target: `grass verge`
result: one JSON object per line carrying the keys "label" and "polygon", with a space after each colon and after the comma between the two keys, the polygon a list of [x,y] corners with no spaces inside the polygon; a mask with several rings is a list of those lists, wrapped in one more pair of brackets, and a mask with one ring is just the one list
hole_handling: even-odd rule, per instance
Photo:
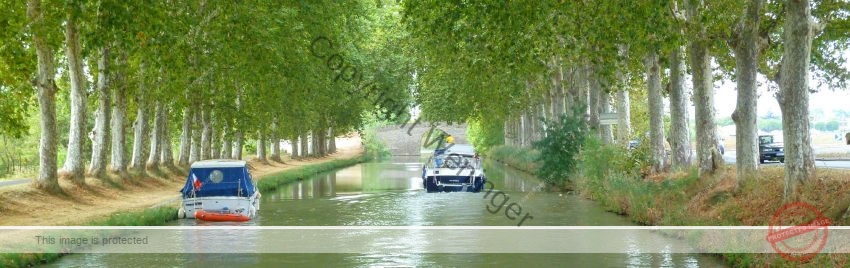
{"label": "grass verge", "polygon": [[[162,225],[168,222],[176,219],[177,211],[177,207],[162,206],[161,207],[151,208],[140,211],[118,213],[104,219],[92,221],[86,225],[92,226],[147,226]],[[30,267],[36,265],[49,263],[55,261],[59,258],[68,253],[4,253],[0,255],[0,267]],[[117,235],[106,233],[106,230],[93,230],[99,232],[98,236]]]}
{"label": "grass verge", "polygon": [[358,157],[346,159],[341,159],[310,165],[266,175],[257,184],[257,186],[262,192],[275,190],[282,185],[295,181],[308,178],[319,173],[357,164],[368,160],[368,157],[362,156],[358,156]]}
{"label": "grass verge", "polygon": [[[762,167],[757,177],[745,181],[738,190],[733,189],[736,183],[736,169],[731,165],[716,171],[713,175],[699,176],[696,169],[690,169],[650,175],[644,173],[632,153],[614,146],[592,145],[584,148],[581,158],[580,172],[572,180],[579,194],[598,203],[608,211],[629,217],[632,221],[640,224],[658,226],[768,226],[775,212],[785,204],[782,198],[784,183],[784,169],[780,167]],[[850,225],[847,209],[850,204],[850,195],[844,194],[850,192],[850,171],[819,168],[815,177],[799,188],[799,201],[813,205],[832,221],[832,225],[845,226]],[[809,267],[847,267],[850,263],[850,254],[820,254],[805,263],[786,260],[778,254],[748,254],[722,253],[718,255],[732,266]],[[513,147],[509,147],[500,152],[492,152],[490,157],[507,165],[523,170],[535,165],[529,155],[531,150]],[[680,237],[697,246],[719,244],[725,237]]]}

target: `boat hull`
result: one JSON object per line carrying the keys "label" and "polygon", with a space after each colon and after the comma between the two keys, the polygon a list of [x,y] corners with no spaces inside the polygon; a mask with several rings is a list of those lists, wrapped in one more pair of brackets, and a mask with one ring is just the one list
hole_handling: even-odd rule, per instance
{"label": "boat hull", "polygon": [[209,212],[201,210],[197,210],[194,214],[194,217],[199,220],[207,221],[226,222],[240,222],[249,221],[251,218],[246,215],[241,214],[237,213],[225,213]]}
{"label": "boat hull", "polygon": [[259,194],[255,194],[254,196],[250,197],[222,196],[183,198],[180,210],[178,213],[178,218],[195,218],[198,211],[204,211],[208,213],[213,212],[221,212],[227,214],[241,215],[250,219],[254,217],[259,210],[260,206]]}

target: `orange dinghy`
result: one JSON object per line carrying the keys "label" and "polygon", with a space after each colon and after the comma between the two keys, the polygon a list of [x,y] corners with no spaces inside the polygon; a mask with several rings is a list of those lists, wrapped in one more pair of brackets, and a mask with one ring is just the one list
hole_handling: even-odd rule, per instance
{"label": "orange dinghy", "polygon": [[195,211],[195,218],[199,220],[210,221],[215,221],[219,222],[228,221],[242,222],[250,220],[250,217],[237,213],[225,213],[209,212],[201,210]]}

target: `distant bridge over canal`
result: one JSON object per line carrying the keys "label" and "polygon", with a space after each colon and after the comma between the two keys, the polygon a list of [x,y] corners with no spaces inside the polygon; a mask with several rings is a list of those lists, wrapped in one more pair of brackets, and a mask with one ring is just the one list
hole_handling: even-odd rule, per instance
{"label": "distant bridge over canal", "polygon": [[[393,156],[420,156],[421,142],[423,135],[427,135],[427,133],[430,128],[429,123],[420,123],[410,130],[411,124],[401,127],[398,125],[387,126],[377,129],[378,136],[387,146],[391,151]],[[441,129],[454,137],[456,144],[470,143],[467,139],[467,124],[458,124],[448,125],[444,123],[435,124],[435,129]],[[439,132],[434,131],[435,135]]]}

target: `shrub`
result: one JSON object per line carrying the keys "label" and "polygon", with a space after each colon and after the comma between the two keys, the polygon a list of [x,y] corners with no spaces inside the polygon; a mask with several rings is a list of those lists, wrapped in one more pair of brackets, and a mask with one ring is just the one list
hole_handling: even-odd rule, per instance
{"label": "shrub", "polygon": [[549,121],[543,120],[546,127],[545,137],[533,143],[533,148],[540,152],[537,160],[541,162],[541,166],[538,170],[538,175],[545,181],[559,185],[563,185],[569,181],[569,177],[574,173],[578,165],[578,161],[577,157],[581,149],[587,135],[587,124],[584,118],[584,107],[574,107],[571,115],[562,115],[556,120]]}

